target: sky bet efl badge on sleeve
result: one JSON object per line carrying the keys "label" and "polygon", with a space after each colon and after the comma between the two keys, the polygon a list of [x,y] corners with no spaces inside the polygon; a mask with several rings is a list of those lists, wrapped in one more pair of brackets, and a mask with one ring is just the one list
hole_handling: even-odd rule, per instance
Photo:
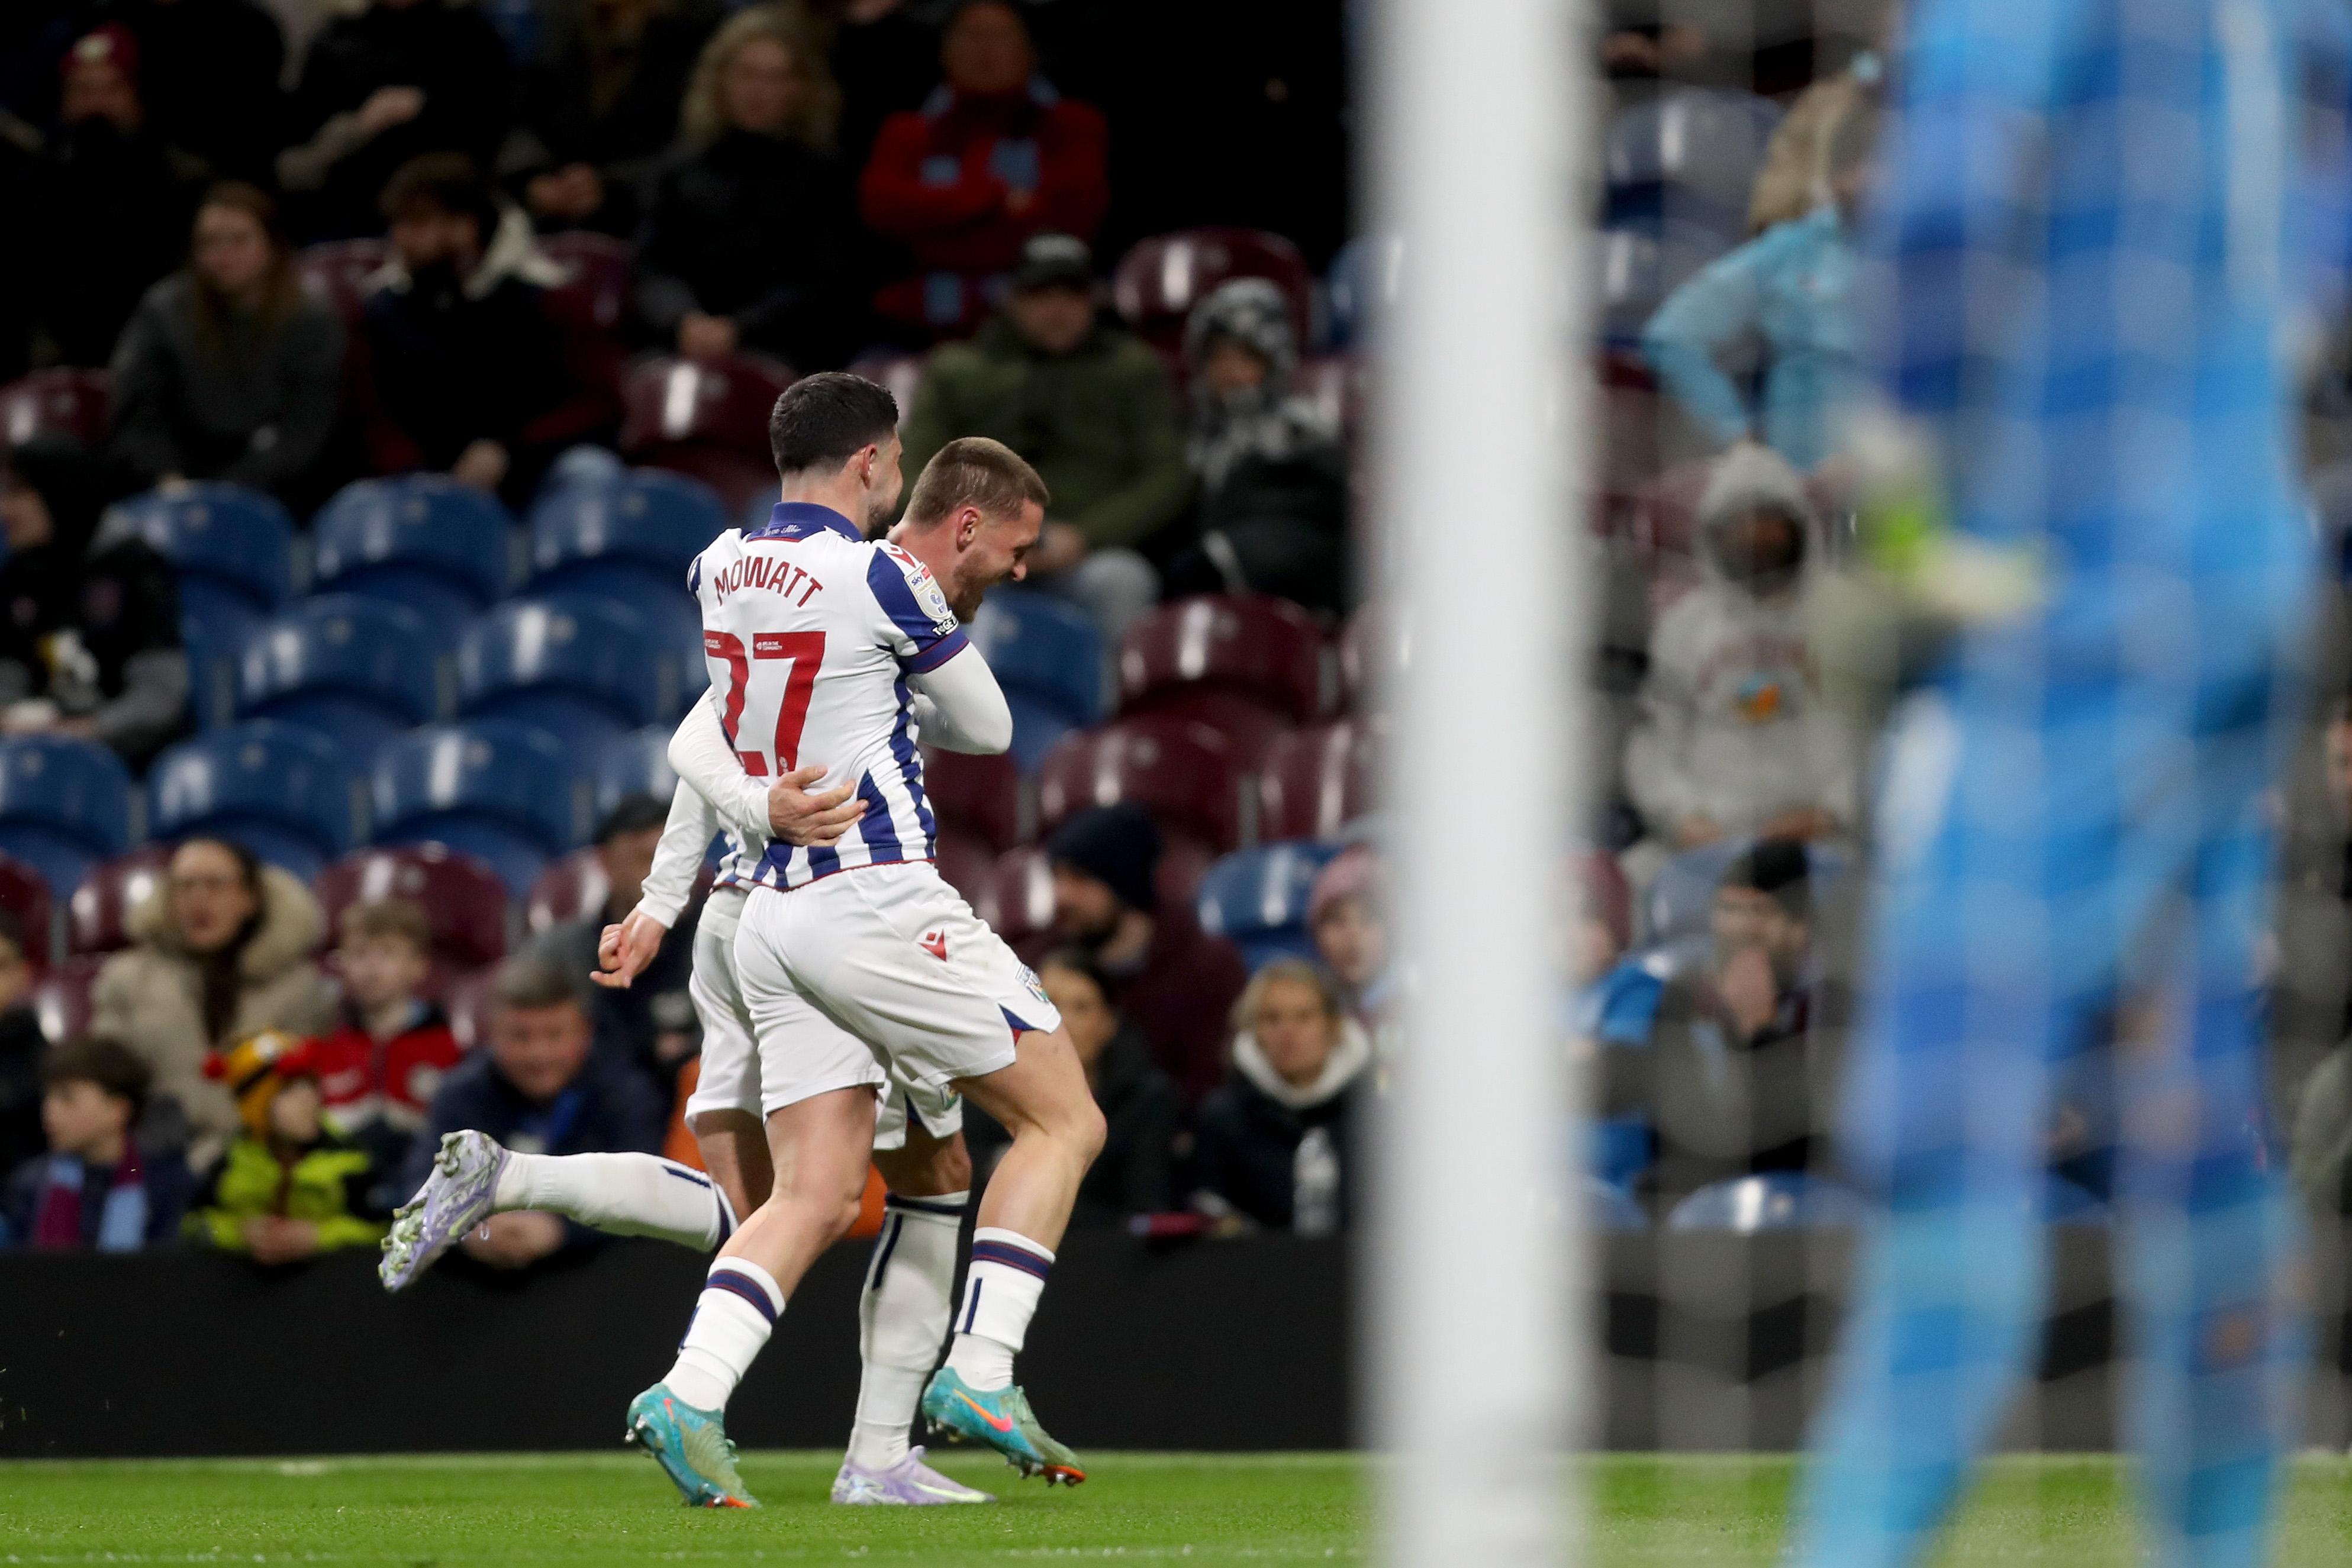
{"label": "sky bet efl badge on sleeve", "polygon": [[932,621],[935,630],[942,635],[953,631],[959,623],[929,568],[898,547],[886,543],[883,547],[899,566],[920,611]]}

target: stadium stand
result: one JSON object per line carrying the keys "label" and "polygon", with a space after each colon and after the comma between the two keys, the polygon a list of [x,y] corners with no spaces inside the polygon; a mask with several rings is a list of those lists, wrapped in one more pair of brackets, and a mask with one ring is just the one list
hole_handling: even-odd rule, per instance
{"label": "stadium stand", "polygon": [[0,850],[37,870],[52,890],[77,886],[89,866],[130,846],[139,829],[132,780],[113,752],[93,743],[50,736],[26,736],[0,741]]}
{"label": "stadium stand", "polygon": [[1150,810],[1166,837],[1160,868],[1161,894],[1189,902],[1210,862],[1242,843],[1241,768],[1233,746],[1221,732],[1193,718],[1159,715],[1124,718],[1098,731],[1073,733],[1055,746],[1044,761],[1039,777],[1039,831],[1044,833],[1080,809],[1133,800]]}
{"label": "stadium stand", "polygon": [[1288,295],[1302,350],[1311,340],[1315,301],[1314,277],[1296,246],[1285,237],[1265,231],[1230,227],[1201,227],[1163,235],[1139,242],[1123,256],[1113,274],[1112,293],[1118,313],[1137,333],[1169,360],[1172,372],[1181,376],[1181,345],[1185,320],[1194,305],[1228,278],[1250,277],[1271,278]]}
{"label": "stadium stand", "polygon": [[509,534],[513,520],[495,497],[441,476],[414,475],[393,478],[357,481],[341,490],[314,519],[314,586],[320,591],[362,594],[403,603],[436,625],[451,626],[502,597],[510,580]]}
{"label": "stadium stand", "polygon": [[548,860],[583,843],[592,825],[593,783],[576,771],[564,743],[543,730],[507,718],[473,719],[421,727],[388,746],[375,761],[372,780],[375,841],[383,844],[438,843],[478,857],[495,870],[513,899],[524,899]]}
{"label": "stadium stand", "polygon": [[1308,614],[1291,602],[1265,596],[1222,595],[1184,600],[1158,607],[1129,627],[1119,657],[1120,715],[1124,718],[1153,715],[1192,719],[1224,735],[1242,768],[1261,766],[1275,741],[1297,726],[1321,716],[1335,708],[1338,682],[1326,638]]}
{"label": "stadium stand", "polygon": [[607,746],[597,761],[594,781],[594,810],[601,817],[628,794],[646,793],[668,800],[678,780],[667,762],[667,750],[675,727],[667,724],[655,724],[623,737]]}
{"label": "stadium stand", "polygon": [[740,354],[704,362],[656,354],[630,367],[623,382],[624,421],[619,438],[620,451],[634,462],[697,477],[719,495],[730,516],[738,516],[763,492],[772,492],[775,481],[766,437],[766,420],[776,396],[796,378],[790,368],[773,360]]}
{"label": "stadium stand", "polygon": [[34,371],[0,387],[0,440],[12,446],[47,435],[69,437],[92,445],[102,444],[108,437],[110,379],[103,370],[56,367]]}
{"label": "stadium stand", "polygon": [[666,623],[664,632],[691,647],[699,647],[699,620],[682,588],[694,558],[731,523],[718,493],[694,478],[643,468],[605,482],[564,486],[541,497],[530,514],[530,592],[599,597]]}
{"label": "stadium stand", "polygon": [[1365,235],[1348,241],[1334,256],[1328,273],[1327,292],[1329,347],[1336,350],[1360,350],[1375,343],[1383,313],[1396,298],[1404,262],[1402,240],[1394,235]]}
{"label": "stadium stand", "polygon": [[1847,1188],[1820,1177],[1797,1173],[1782,1172],[1745,1176],[1703,1186],[1677,1203],[1666,1218],[1666,1229],[1676,1231],[1720,1231],[1747,1235],[1772,1229],[1851,1227],[1861,1223],[1870,1211],[1866,1201]]}
{"label": "stadium stand", "polygon": [[1102,716],[1102,639],[1091,618],[1074,607],[1044,593],[1003,588],[990,592],[971,632],[1003,690],[1013,717],[1013,754],[1024,772],[1034,773],[1052,747],[1071,730],[1097,724]]}
{"label": "stadium stand", "polygon": [[323,870],[314,884],[329,928],[329,946],[340,944],[342,916],[354,904],[396,899],[415,903],[425,914],[432,941],[426,994],[443,998],[460,979],[495,965],[509,949],[508,888],[488,862],[442,844],[431,842],[411,846],[366,848],[352,852]]}
{"label": "stadium stand", "polygon": [[0,906],[16,918],[24,936],[23,955],[37,970],[47,964],[51,954],[61,949],[58,926],[58,911],[48,883],[37,868],[8,855],[0,854]]}
{"label": "stadium stand", "polygon": [[447,630],[396,601],[347,594],[326,594],[300,601],[249,633],[239,665],[237,708],[240,717],[274,719],[312,730],[335,745],[362,769],[384,743],[413,727],[443,716]]}
{"label": "stadium stand", "polygon": [[208,834],[241,842],[263,859],[309,882],[332,859],[364,836],[365,800],[347,750],[317,731],[272,719],[256,718],[180,743],[162,753],[151,769],[148,782],[151,828],[161,838]]}
{"label": "stadium stand", "polygon": [[612,600],[565,593],[509,600],[475,620],[462,632],[457,649],[458,710],[468,717],[503,716],[540,727],[553,735],[601,747],[632,728],[676,718],[709,682],[702,660],[686,656],[671,626]]}
{"label": "stadium stand", "polygon": [[1202,930],[1233,940],[1253,970],[1273,958],[1287,956],[1315,961],[1318,956],[1307,920],[1309,894],[1317,874],[1343,847],[1338,844],[1297,841],[1246,849],[1221,858],[1208,868],[1199,889],[1196,909]]}
{"label": "stadium stand", "polygon": [[1258,836],[1264,842],[1334,838],[1375,809],[1379,763],[1377,723],[1363,719],[1341,719],[1281,737],[1270,746],[1257,778]]}
{"label": "stadium stand", "polygon": [[105,954],[131,945],[125,923],[131,910],[152,892],[167,868],[172,847],[152,842],[90,865],[73,890],[68,904],[67,949],[73,955]]}
{"label": "stadium stand", "polygon": [[565,230],[543,235],[539,247],[571,274],[572,285],[588,301],[591,316],[599,329],[617,336],[625,334],[632,313],[635,283],[634,249],[627,242],[589,230]]}

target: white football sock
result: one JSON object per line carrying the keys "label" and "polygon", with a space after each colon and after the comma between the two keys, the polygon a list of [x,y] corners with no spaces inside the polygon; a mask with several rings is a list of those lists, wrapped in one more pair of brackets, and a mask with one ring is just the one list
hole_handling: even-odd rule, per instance
{"label": "white football sock", "polygon": [[1038,1302],[1055,1253],[1015,1232],[999,1228],[981,1228],[975,1232],[958,1331],[946,1364],[975,1390],[1000,1389],[1013,1382],[1013,1356],[1023,1347],[1026,1328]]}
{"label": "white football sock", "polygon": [[868,1469],[888,1469],[908,1452],[910,1430],[923,1390],[935,1368],[950,1318],[960,1219],[970,1194],[959,1193],[914,1198],[890,1196],[860,1305],[861,1382],[848,1461]]}
{"label": "white football sock", "polygon": [[664,1380],[676,1396],[698,1410],[720,1411],[768,1339],[786,1301],[772,1277],[759,1265],[740,1257],[726,1257],[714,1263],[675,1363]]}
{"label": "white football sock", "polygon": [[497,1211],[525,1209],[556,1213],[608,1234],[653,1237],[705,1252],[724,1244],[737,1222],[723,1192],[709,1176],[658,1156],[637,1153],[537,1155],[510,1152],[497,1181],[492,1201]]}

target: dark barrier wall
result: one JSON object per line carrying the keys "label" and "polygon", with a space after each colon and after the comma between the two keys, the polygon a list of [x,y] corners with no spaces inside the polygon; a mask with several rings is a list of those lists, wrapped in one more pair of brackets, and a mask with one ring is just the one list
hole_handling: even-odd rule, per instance
{"label": "dark barrier wall", "polygon": [[[452,1261],[396,1299],[379,1291],[369,1257],[348,1255],[272,1271],[219,1256],[0,1256],[0,1457],[233,1455],[605,1448],[619,1441],[625,1401],[667,1369],[706,1260],[653,1242],[624,1242],[592,1257],[517,1280]],[[1066,1243],[1022,1361],[1022,1376],[1057,1434],[1084,1448],[1323,1449],[1351,1442],[1351,1260],[1344,1245],[1271,1237],[1153,1251],[1122,1236],[1087,1235]],[[1785,1449],[1796,1447],[1827,1368],[1851,1247],[1842,1232],[1644,1235],[1608,1237],[1594,1414],[1602,1445],[1631,1449]],[[731,1433],[750,1447],[830,1448],[846,1441],[856,1388],[856,1307],[867,1250],[862,1243],[835,1249],[806,1280],[729,1414]],[[2105,1231],[2087,1227],[2053,1231],[2053,1303],[2037,1389],[2021,1402],[2002,1440],[2009,1446],[2090,1450],[2112,1445],[2116,1371]],[[2332,1374],[2315,1380],[2312,1441],[2344,1442],[2343,1382]],[[2342,1301],[2337,1248],[2322,1249],[2321,1300]],[[2340,1311],[2329,1310],[2326,1362],[2336,1365]]]}

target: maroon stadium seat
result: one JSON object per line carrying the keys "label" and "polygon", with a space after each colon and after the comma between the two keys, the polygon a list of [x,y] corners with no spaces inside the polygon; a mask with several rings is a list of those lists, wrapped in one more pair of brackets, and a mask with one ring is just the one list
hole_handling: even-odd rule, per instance
{"label": "maroon stadium seat", "polygon": [[1367,415],[1370,397],[1371,368],[1369,362],[1349,353],[1309,356],[1301,361],[1291,382],[1293,392],[1312,402],[1329,426],[1351,440],[1360,432]]}
{"label": "maroon stadium seat", "polygon": [[1370,602],[1359,608],[1343,627],[1338,645],[1340,681],[1346,712],[1362,714],[1386,706],[1382,687],[1402,664],[1402,648],[1391,646],[1391,622],[1381,605]]}
{"label": "maroon stadium seat", "polygon": [[66,436],[93,445],[102,445],[109,436],[110,377],[105,370],[58,367],[34,371],[0,387],[0,445],[16,445],[44,435]]}
{"label": "maroon stadium seat", "polygon": [[497,970],[493,965],[457,976],[440,998],[454,1035],[463,1049],[470,1051],[487,1042],[493,987]]}
{"label": "maroon stadium seat", "polygon": [[572,286],[588,300],[594,322],[606,332],[614,332],[627,318],[634,290],[634,250],[625,241],[588,231],[565,231],[539,237],[539,248],[570,272]]}
{"label": "maroon stadium seat", "polygon": [[1073,813],[1089,807],[1133,800],[1149,810],[1171,836],[1189,837],[1213,853],[1235,849],[1239,842],[1238,768],[1231,742],[1215,729],[1192,720],[1163,715],[1123,718],[1104,728],[1066,736],[1047,755],[1040,770],[1039,826],[1045,832]]}
{"label": "maroon stadium seat", "polygon": [[1259,837],[1262,841],[1333,838],[1347,824],[1376,807],[1380,740],[1372,725],[1361,719],[1338,721],[1302,731],[1276,743],[1259,779]]}
{"label": "maroon stadium seat", "polygon": [[11,856],[0,852],[0,905],[16,917],[24,934],[24,956],[37,969],[47,965],[51,951],[53,908],[51,893],[45,877],[33,867]]}
{"label": "maroon stadium seat", "polygon": [[1265,231],[1231,227],[1204,227],[1183,230],[1141,240],[1122,257],[1113,276],[1114,297],[1118,312],[1138,333],[1166,355],[1181,351],[1185,319],[1193,306],[1223,281],[1241,277],[1268,277],[1287,295],[1300,348],[1304,347],[1311,313],[1313,276],[1297,247],[1283,236]]}
{"label": "maroon stadium seat", "polygon": [[92,991],[98,974],[111,955],[91,954],[70,956],[48,970],[32,992],[32,1002],[44,1036],[55,1043],[87,1033],[92,1012]]}
{"label": "maroon stadium seat", "polygon": [[1017,764],[1011,755],[979,756],[925,748],[923,786],[941,828],[952,825],[984,844],[992,855],[1023,841],[1021,780]]}
{"label": "maroon stadium seat", "polygon": [[761,494],[772,495],[776,482],[767,436],[767,421],[776,397],[796,378],[789,367],[762,356],[737,355],[711,361],[691,361],[663,354],[639,360],[625,375],[623,388],[625,415],[619,446],[634,462],[687,475],[717,490],[731,517],[740,517]]}
{"label": "maroon stadium seat", "polygon": [[419,904],[427,915],[436,955],[461,970],[495,963],[507,953],[506,889],[495,871],[478,859],[436,843],[360,850],[329,866],[318,878],[316,889],[330,925],[330,945],[340,942],[342,914],[354,903],[400,898]]}
{"label": "maroon stadium seat", "polygon": [[942,821],[937,836],[934,860],[940,877],[976,906],[992,882],[996,859],[985,839],[966,830]]}
{"label": "maroon stadium seat", "polygon": [[602,908],[610,892],[610,882],[593,848],[584,848],[551,862],[534,883],[526,908],[524,921],[526,932],[534,936],[555,925],[573,920],[593,910]]}
{"label": "maroon stadium seat", "polygon": [[128,915],[161,879],[172,855],[172,845],[150,844],[96,863],[83,876],[68,900],[68,949],[74,954],[103,954],[131,945],[127,929]]}
{"label": "maroon stadium seat", "polygon": [[898,401],[902,426],[910,413],[924,373],[927,357],[919,354],[877,352],[866,355],[849,364],[848,371],[887,388]]}
{"label": "maroon stadium seat", "polygon": [[298,274],[309,287],[349,323],[355,323],[363,312],[368,280],[384,267],[391,254],[388,242],[381,238],[360,238],[310,246],[297,254],[295,263]]}
{"label": "maroon stadium seat", "polygon": [[978,893],[970,898],[975,910],[1004,940],[1029,954],[1049,940],[1053,927],[1054,902],[1050,869],[1042,847],[1025,846],[1011,850],[997,859]]}
{"label": "maroon stadium seat", "polygon": [[1121,716],[1163,715],[1195,719],[1227,736],[1244,769],[1257,768],[1273,742],[1299,724],[1329,712],[1337,682],[1323,633],[1306,612],[1286,601],[1263,596],[1218,595],[1181,600],[1150,612],[1129,629],[1120,654]]}

